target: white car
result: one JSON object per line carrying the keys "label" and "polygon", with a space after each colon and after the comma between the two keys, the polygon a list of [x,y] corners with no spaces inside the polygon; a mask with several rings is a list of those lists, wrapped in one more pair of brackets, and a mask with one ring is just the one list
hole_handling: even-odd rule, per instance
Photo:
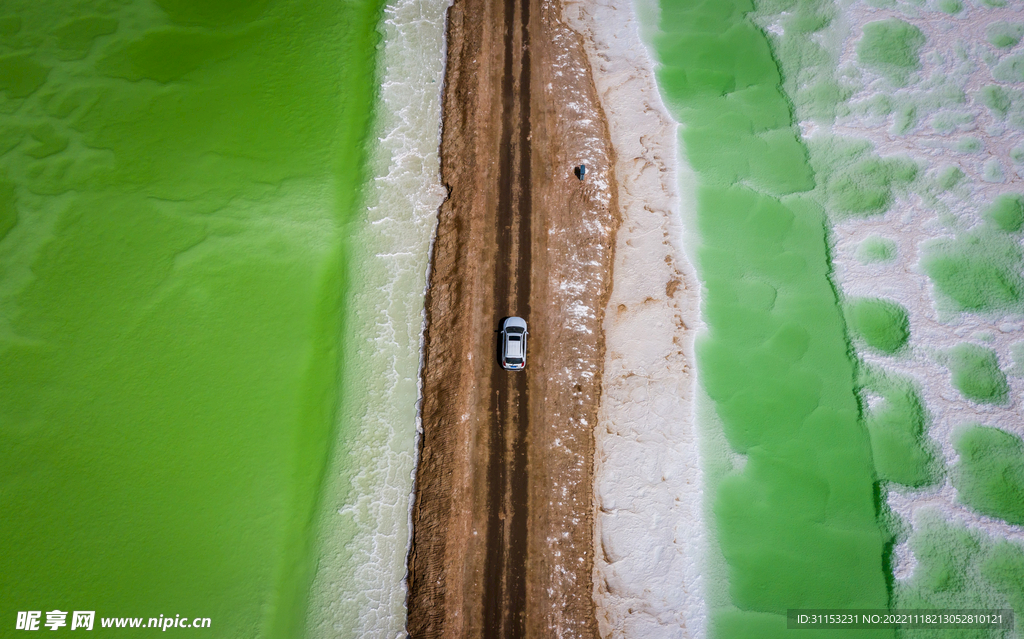
{"label": "white car", "polygon": [[509,317],[503,320],[500,331],[501,359],[501,366],[507,370],[521,370],[525,368],[527,346],[526,342],[528,333],[526,321],[519,317]]}

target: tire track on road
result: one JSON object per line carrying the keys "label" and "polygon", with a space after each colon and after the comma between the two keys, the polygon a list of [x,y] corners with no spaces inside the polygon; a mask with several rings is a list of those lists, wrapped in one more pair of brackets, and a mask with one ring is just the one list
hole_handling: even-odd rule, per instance
{"label": "tire track on road", "polygon": [[[489,463],[487,563],[485,573],[484,629],[489,637],[516,638],[525,636],[527,527],[528,508],[527,435],[529,424],[527,370],[516,373],[505,371],[496,362],[492,368],[491,387],[490,425],[492,433]],[[504,73],[502,84],[502,127],[499,166],[499,195],[496,220],[498,249],[495,270],[493,326],[497,329],[502,319],[510,315],[524,316],[528,322],[531,266],[531,205],[529,0],[505,0]]]}

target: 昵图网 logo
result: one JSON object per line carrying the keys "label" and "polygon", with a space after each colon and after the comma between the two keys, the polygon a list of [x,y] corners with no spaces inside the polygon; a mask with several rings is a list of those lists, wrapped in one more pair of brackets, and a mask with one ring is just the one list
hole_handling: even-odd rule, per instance
{"label": "\u6635\u56fe\u7f51 logo", "polygon": [[[43,611],[18,611],[15,630],[39,630],[43,615]],[[71,630],[81,629],[86,630],[92,630],[95,618],[95,611],[72,611],[71,616]],[[54,610],[45,613],[46,619],[41,625],[51,630],[57,630],[68,625],[68,611]]]}

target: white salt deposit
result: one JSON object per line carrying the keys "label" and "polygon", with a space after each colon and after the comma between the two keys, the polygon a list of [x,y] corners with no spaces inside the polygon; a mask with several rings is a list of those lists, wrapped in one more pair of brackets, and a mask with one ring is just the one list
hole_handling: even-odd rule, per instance
{"label": "white salt deposit", "polygon": [[628,0],[565,0],[562,19],[582,35],[603,111],[607,118],[616,158],[615,169],[622,222],[617,238],[612,290],[605,320],[606,357],[599,420],[595,430],[595,596],[600,634],[604,637],[697,637],[706,634],[701,559],[705,554],[701,470],[692,407],[694,397],[693,340],[698,320],[699,292],[695,273],[684,255],[682,217],[694,208],[687,192],[680,196],[679,177],[689,178],[688,168],[680,165],[677,152],[677,124],[669,116],[654,82],[654,62],[642,41],[634,9]]}
{"label": "white salt deposit", "polygon": [[440,97],[444,68],[444,32],[447,0],[394,0],[388,4],[381,27],[384,39],[377,70],[381,83],[377,106],[376,137],[369,164],[372,178],[367,188],[365,218],[352,223],[353,237],[347,252],[352,269],[352,297],[347,301],[344,362],[345,379],[338,436],[324,497],[325,511],[319,524],[321,558],[310,598],[308,633],[315,637],[391,638],[405,635],[406,561],[410,539],[410,517],[418,417],[419,373],[426,275],[437,210],[445,195],[439,175]]}

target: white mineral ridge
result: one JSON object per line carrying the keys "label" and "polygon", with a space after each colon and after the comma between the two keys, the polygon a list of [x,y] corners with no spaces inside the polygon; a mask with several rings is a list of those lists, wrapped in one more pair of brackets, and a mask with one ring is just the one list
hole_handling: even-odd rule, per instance
{"label": "white mineral ridge", "polygon": [[677,123],[669,116],[654,81],[654,62],[642,41],[634,8],[628,0],[565,0],[563,18],[571,28],[582,34],[602,108],[606,116],[616,157],[615,170],[622,223],[617,238],[612,290],[605,320],[606,353],[599,421],[595,433],[595,597],[600,634],[604,637],[668,638],[704,636],[706,628],[701,572],[706,539],[702,507],[702,478],[692,406],[694,395],[693,340],[698,321],[699,293],[697,278],[683,251],[683,217],[694,209],[688,192],[680,198],[679,177],[689,183],[691,172],[677,157]]}

